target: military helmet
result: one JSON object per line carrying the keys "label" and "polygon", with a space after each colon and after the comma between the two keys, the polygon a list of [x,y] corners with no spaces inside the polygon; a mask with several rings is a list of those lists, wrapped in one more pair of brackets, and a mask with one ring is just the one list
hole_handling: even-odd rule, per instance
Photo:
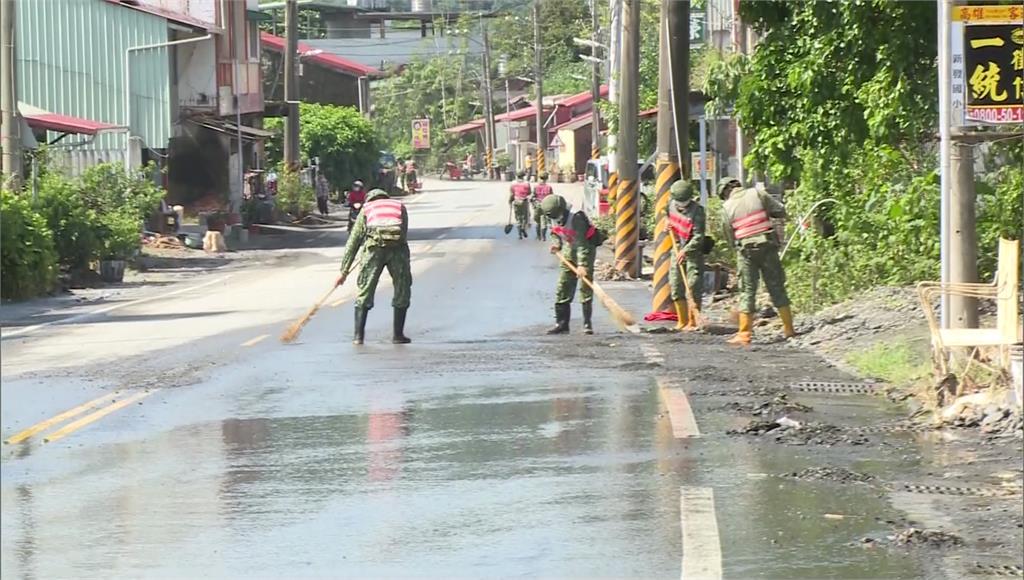
{"label": "military helmet", "polygon": [[555,220],[559,219],[566,210],[568,206],[566,201],[561,195],[549,195],[541,202],[540,211],[550,219]]}
{"label": "military helmet", "polygon": [[520,179],[523,179],[525,176],[526,175],[524,171],[521,170],[516,173],[516,177]]}
{"label": "military helmet", "polygon": [[366,198],[367,202],[373,201],[380,198],[390,198],[386,191],[376,188],[369,191]]}
{"label": "military helmet", "polygon": [[718,197],[722,199],[726,199],[732,188],[742,186],[739,180],[733,177],[726,177],[719,181],[716,189]]}
{"label": "military helmet", "polygon": [[360,189],[364,187],[364,185],[363,181],[359,180],[355,180],[353,183],[353,187],[356,188],[360,188]]}
{"label": "military helmet", "polygon": [[549,176],[548,172],[544,171],[539,174],[539,179],[543,180],[547,180],[549,177]]}
{"label": "military helmet", "polygon": [[676,180],[671,186],[670,193],[672,199],[678,202],[684,202],[693,198],[693,191],[692,186],[688,180]]}

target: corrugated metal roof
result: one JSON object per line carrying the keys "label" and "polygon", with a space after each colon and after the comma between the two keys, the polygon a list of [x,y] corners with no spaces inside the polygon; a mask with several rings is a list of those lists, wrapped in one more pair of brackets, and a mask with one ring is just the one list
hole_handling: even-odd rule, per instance
{"label": "corrugated metal roof", "polygon": [[[126,48],[168,41],[167,20],[157,16],[100,0],[17,0],[17,80],[18,100],[54,113],[89,119],[112,125],[125,125],[124,66]],[[133,135],[140,136],[149,148],[165,148],[171,135],[170,60],[167,48],[132,53],[131,59],[132,111],[131,127]],[[124,135],[101,135],[85,149],[120,151],[125,147]]]}
{"label": "corrugated metal roof", "polygon": [[[336,71],[355,76],[377,76],[382,74],[380,70],[339,56],[326,51],[322,52],[316,52],[314,48],[304,42],[298,42],[297,50],[300,55],[307,53],[314,53],[302,59],[306,62],[311,62]],[[261,32],[261,42],[263,47],[274,52],[284,52],[286,39],[265,32]]]}
{"label": "corrugated metal roof", "polygon": [[419,29],[411,31],[399,30],[389,31],[385,38],[310,39],[304,41],[308,45],[365,65],[383,68],[390,66],[402,66],[420,58],[426,58],[453,53],[475,56],[482,54],[482,42],[478,34],[471,34],[469,41],[464,43],[463,39],[449,35],[421,38]]}

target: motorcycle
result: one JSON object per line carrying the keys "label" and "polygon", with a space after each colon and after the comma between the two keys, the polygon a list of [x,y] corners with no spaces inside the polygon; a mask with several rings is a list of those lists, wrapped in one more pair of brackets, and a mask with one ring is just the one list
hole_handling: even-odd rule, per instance
{"label": "motorcycle", "polygon": [[461,180],[463,177],[463,173],[461,168],[453,162],[445,162],[444,167],[440,173],[439,178],[443,179],[446,174],[450,180]]}
{"label": "motorcycle", "polygon": [[409,194],[414,194],[419,192],[422,188],[422,184],[418,180],[417,174],[415,170],[411,171],[407,171],[406,176],[406,186]]}
{"label": "motorcycle", "polygon": [[352,230],[354,224],[357,219],[363,205],[363,203],[358,201],[350,203],[349,207],[349,211],[347,225],[348,230]]}

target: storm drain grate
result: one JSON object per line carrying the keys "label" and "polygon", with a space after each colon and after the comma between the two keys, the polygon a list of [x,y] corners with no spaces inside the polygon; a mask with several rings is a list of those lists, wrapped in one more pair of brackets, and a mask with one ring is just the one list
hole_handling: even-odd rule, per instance
{"label": "storm drain grate", "polygon": [[975,575],[982,575],[1006,577],[1024,577],[1024,567],[1017,565],[997,565],[974,563],[969,572]]}
{"label": "storm drain grate", "polygon": [[912,432],[921,432],[932,431],[931,427],[924,425],[881,425],[877,426],[858,427],[850,429],[851,432],[860,433],[889,433]]}
{"label": "storm drain grate", "polygon": [[902,484],[901,489],[906,492],[937,495],[962,496],[999,497],[1015,496],[1021,494],[1021,488],[992,488],[970,487],[957,487],[913,484]]}
{"label": "storm drain grate", "polygon": [[789,390],[804,392],[830,393],[839,394],[875,394],[878,390],[875,384],[868,383],[836,382],[811,381],[789,384]]}

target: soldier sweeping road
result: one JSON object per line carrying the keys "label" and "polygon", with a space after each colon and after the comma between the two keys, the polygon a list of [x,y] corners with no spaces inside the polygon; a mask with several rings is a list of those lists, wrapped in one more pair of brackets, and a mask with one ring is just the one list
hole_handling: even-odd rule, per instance
{"label": "soldier sweeping road", "polygon": [[[562,196],[553,194],[546,197],[541,204],[541,210],[553,223],[551,230],[556,242],[551,248],[552,253],[562,252],[563,256],[576,270],[572,270],[563,263],[561,267],[556,290],[555,310],[556,324],[546,332],[549,334],[569,333],[571,306],[580,274],[592,280],[597,248],[604,240],[605,236],[590,221],[583,211],[571,212],[568,204]],[[582,307],[585,334],[592,334],[593,290],[585,284],[580,290],[580,300]]]}
{"label": "soldier sweeping road", "polygon": [[518,232],[519,239],[523,239],[527,237],[528,226],[529,222],[529,200],[532,194],[531,186],[524,179],[524,173],[520,171],[517,175],[517,180],[510,187],[509,203],[514,209]]}
{"label": "soldier sweeping road", "polygon": [[360,345],[364,342],[366,320],[369,310],[373,308],[375,291],[382,271],[386,267],[392,279],[394,291],[392,305],[394,309],[393,336],[392,343],[405,344],[412,341],[404,335],[404,327],[408,308],[410,304],[412,279],[410,264],[410,252],[407,239],[408,227],[408,214],[404,205],[388,196],[382,189],[370,190],[367,200],[349,236],[341,266],[341,274],[336,283],[340,286],[347,277],[360,247],[364,247],[363,263],[358,276],[358,293],[355,303],[355,328],[353,344]]}
{"label": "soldier sweeping road", "polygon": [[540,208],[544,199],[553,194],[553,188],[546,182],[549,176],[547,172],[541,172],[539,175],[539,183],[534,186],[531,201],[536,227],[536,236],[538,240],[546,241],[549,227],[548,218]]}
{"label": "soldier sweeping road", "polygon": [[[689,181],[677,180],[670,188],[671,201],[667,206],[668,224],[679,243],[674,243],[672,253],[674,264],[670,271],[670,281],[671,295],[678,319],[677,328],[681,330],[696,328],[697,321],[689,318],[689,306],[699,312],[703,291],[704,251],[706,218],[705,209],[698,203],[693,201],[693,190]],[[693,305],[687,305],[687,297],[680,267],[685,261],[687,282],[692,295]]]}
{"label": "soldier sweeping road", "polygon": [[753,318],[756,311],[756,300],[759,278],[763,277],[771,299],[783,323],[784,333],[787,338],[795,336],[789,298],[785,288],[785,275],[779,256],[779,242],[771,223],[770,218],[785,218],[785,207],[773,198],[762,187],[742,189],[740,182],[734,178],[725,178],[718,186],[718,196],[725,201],[723,208],[723,225],[725,240],[738,250],[740,284],[739,331],[728,343],[749,346],[753,332]]}

